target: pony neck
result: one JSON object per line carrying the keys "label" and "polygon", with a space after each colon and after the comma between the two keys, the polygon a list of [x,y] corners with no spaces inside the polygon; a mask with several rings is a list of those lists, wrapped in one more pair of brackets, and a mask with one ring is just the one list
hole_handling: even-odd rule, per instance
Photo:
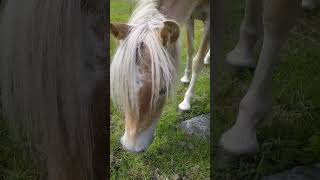
{"label": "pony neck", "polygon": [[159,0],[159,12],[166,16],[166,18],[174,20],[180,24],[184,22],[185,20],[189,18],[192,12],[197,5],[198,4],[204,0]]}

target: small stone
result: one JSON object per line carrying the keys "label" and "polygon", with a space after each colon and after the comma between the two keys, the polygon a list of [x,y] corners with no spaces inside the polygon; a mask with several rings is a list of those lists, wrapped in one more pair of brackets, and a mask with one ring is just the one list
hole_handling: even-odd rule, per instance
{"label": "small stone", "polygon": [[172,175],[170,179],[175,180],[181,180],[182,178],[177,174],[173,175]]}
{"label": "small stone", "polygon": [[201,115],[185,121],[184,120],[181,124],[181,127],[184,132],[190,135],[196,135],[208,140],[209,140],[210,136],[210,119],[209,115]]}
{"label": "small stone", "polygon": [[188,149],[191,150],[195,149],[194,148],[194,145],[190,143],[188,145]]}
{"label": "small stone", "polygon": [[162,175],[160,176],[159,176],[158,180],[169,180],[166,176]]}
{"label": "small stone", "polygon": [[186,142],[184,141],[180,141],[177,143],[181,146],[186,146]]}
{"label": "small stone", "polygon": [[160,170],[158,168],[153,172],[153,176],[152,179],[155,180],[159,179],[160,175]]}
{"label": "small stone", "polygon": [[191,167],[191,171],[195,172],[196,171],[201,167],[198,165],[194,165],[196,166]]}

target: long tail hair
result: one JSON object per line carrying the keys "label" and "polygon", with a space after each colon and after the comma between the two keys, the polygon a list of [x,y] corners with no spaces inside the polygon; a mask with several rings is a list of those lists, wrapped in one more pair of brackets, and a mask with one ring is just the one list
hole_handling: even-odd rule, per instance
{"label": "long tail hair", "polygon": [[[98,80],[105,78],[105,72],[96,57],[97,53],[97,41],[89,28],[88,20],[92,14],[100,14],[100,9],[93,13],[84,0],[33,0],[27,1],[11,0],[6,2],[5,7],[0,15],[0,77],[1,99],[4,117],[7,121],[12,134],[19,139],[25,138],[32,147],[39,146],[45,155],[49,156],[49,151],[61,154],[61,158],[79,158],[81,162],[83,171],[79,173],[91,180],[93,171],[92,167],[93,139],[92,123],[90,118],[95,111],[91,96]],[[50,150],[46,147],[55,148]],[[61,170],[57,169],[57,173]]]}

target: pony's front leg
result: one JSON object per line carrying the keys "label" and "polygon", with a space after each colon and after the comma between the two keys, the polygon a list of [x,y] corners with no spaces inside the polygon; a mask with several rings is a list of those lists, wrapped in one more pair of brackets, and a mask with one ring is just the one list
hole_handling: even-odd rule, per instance
{"label": "pony's front leg", "polygon": [[191,18],[189,18],[186,23],[187,41],[187,59],[185,71],[184,75],[181,79],[181,82],[184,83],[188,83],[190,82],[190,78],[192,65],[192,60],[194,52],[194,20]]}
{"label": "pony's front leg", "polygon": [[210,48],[206,55],[204,60],[204,64],[210,64]]}
{"label": "pony's front leg", "polygon": [[191,108],[190,101],[191,99],[194,95],[195,86],[197,78],[203,66],[203,61],[209,48],[210,40],[210,22],[208,21],[209,22],[205,22],[205,28],[203,37],[198,51],[197,52],[197,53],[193,60],[192,69],[192,76],[191,81],[184,97],[184,98],[183,102],[179,104],[179,109],[183,111],[190,110]]}
{"label": "pony's front leg", "polygon": [[245,67],[254,68],[255,64],[253,58],[253,49],[256,43],[260,33],[262,26],[262,0],[246,0],[246,5],[244,18],[240,28],[240,31],[239,40],[237,44],[234,49],[227,54],[226,59],[227,63],[234,66],[239,67]]}
{"label": "pony's front leg", "polygon": [[264,25],[264,42],[259,59],[252,83],[247,93],[241,101],[239,108],[239,112],[236,123],[227,131],[223,134],[220,140],[220,145],[223,150],[236,154],[248,154],[257,152],[258,148],[258,143],[256,135],[256,127],[260,120],[266,117],[270,111],[271,107],[272,79],[272,75],[276,64],[279,58],[279,52],[286,39],[287,35],[294,24],[299,8],[299,0],[266,0],[264,10],[264,17],[263,21]]}

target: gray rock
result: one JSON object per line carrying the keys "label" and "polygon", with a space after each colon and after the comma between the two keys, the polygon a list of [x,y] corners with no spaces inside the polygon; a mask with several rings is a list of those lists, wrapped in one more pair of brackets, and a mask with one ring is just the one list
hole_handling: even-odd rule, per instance
{"label": "gray rock", "polygon": [[201,115],[185,121],[184,120],[181,124],[181,127],[184,132],[191,135],[196,135],[206,139],[209,140],[210,136],[210,116],[208,115]]}
{"label": "gray rock", "polygon": [[320,180],[320,165],[319,163],[313,166],[298,166],[292,169],[281,172],[270,176],[264,177],[260,180]]}
{"label": "gray rock", "polygon": [[181,180],[183,178],[179,176],[181,175],[176,174],[174,175],[173,175],[169,178],[172,180]]}

